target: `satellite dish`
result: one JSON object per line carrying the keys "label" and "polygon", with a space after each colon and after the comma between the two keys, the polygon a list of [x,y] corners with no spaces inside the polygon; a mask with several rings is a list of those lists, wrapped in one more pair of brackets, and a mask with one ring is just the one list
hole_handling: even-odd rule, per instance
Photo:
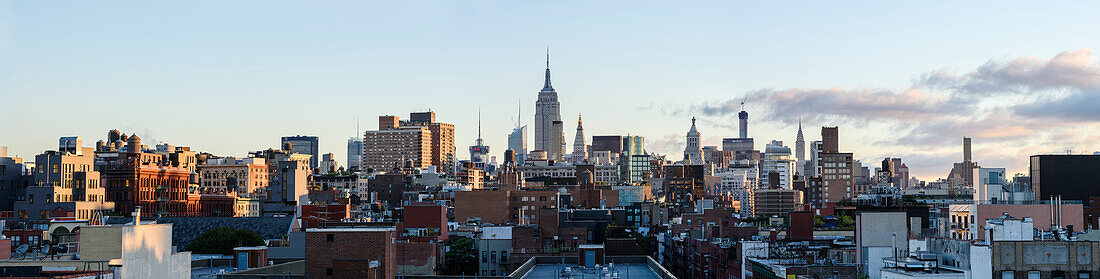
{"label": "satellite dish", "polygon": [[43,254],[49,254],[51,246],[47,245],[43,245],[45,246],[42,246],[40,252]]}
{"label": "satellite dish", "polygon": [[29,245],[27,244],[23,244],[19,246],[18,246],[16,250],[17,253],[22,254],[26,254],[29,249]]}
{"label": "satellite dish", "polygon": [[68,251],[68,247],[65,245],[60,245],[56,247],[58,248],[57,249],[58,253],[67,253]]}

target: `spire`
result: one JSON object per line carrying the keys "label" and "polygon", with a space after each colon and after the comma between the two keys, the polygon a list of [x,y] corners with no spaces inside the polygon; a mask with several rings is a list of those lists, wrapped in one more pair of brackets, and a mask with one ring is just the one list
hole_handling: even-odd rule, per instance
{"label": "spire", "polygon": [[582,122],[582,119],[581,114],[578,114],[578,126],[581,126]]}
{"label": "spire", "polygon": [[481,110],[479,106],[478,115],[478,139],[479,141],[482,139],[481,134]]}
{"label": "spire", "polygon": [[549,60],[549,50],[547,46],[546,59],[546,64],[545,81],[543,91],[553,91],[553,89],[551,85],[551,76]]}

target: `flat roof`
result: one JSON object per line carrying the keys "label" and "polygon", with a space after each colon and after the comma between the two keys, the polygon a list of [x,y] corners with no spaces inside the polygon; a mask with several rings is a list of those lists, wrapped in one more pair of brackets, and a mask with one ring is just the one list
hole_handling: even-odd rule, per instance
{"label": "flat roof", "polygon": [[[525,274],[521,275],[519,278],[539,279],[543,278],[550,279],[573,278],[599,278],[598,276],[602,270],[598,271],[593,268],[582,268],[568,264],[564,265],[558,264],[538,264]],[[656,279],[660,278],[657,273],[644,264],[623,264],[616,263],[613,268],[608,271],[612,273],[618,273],[618,278],[647,279],[651,278]],[[562,277],[558,275],[564,270],[564,267],[570,267],[571,271],[568,277]]]}
{"label": "flat roof", "polygon": [[308,232],[370,232],[389,231],[393,231],[396,229],[393,227],[362,227],[360,228],[310,228],[305,231]]}

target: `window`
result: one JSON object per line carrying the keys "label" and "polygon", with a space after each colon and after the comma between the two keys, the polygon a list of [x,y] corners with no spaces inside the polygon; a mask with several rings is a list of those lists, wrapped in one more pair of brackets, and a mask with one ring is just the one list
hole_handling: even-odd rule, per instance
{"label": "window", "polygon": [[[495,263],[497,262],[497,252],[492,250],[490,258],[490,262]],[[495,271],[494,272],[495,274]]]}
{"label": "window", "polygon": [[1079,279],[1087,279],[1091,278],[1091,275],[1089,271],[1079,271],[1078,276]]}
{"label": "window", "polygon": [[[487,262],[488,260],[488,251],[483,251],[482,254],[482,262]],[[483,276],[485,272],[483,269]]]}
{"label": "window", "polygon": [[1040,279],[1041,277],[1040,271],[1029,271],[1027,274],[1027,279]]}

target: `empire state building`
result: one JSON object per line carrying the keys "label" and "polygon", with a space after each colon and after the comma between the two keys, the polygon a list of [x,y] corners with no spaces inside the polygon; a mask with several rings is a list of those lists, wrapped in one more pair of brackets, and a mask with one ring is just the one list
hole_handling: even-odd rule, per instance
{"label": "empire state building", "polygon": [[534,146],[535,150],[543,150],[547,151],[548,158],[561,161],[564,156],[564,134],[562,128],[560,114],[560,106],[557,93],[551,85],[551,77],[549,63],[549,56],[547,53],[547,57],[544,87],[539,91],[536,103],[534,121],[535,126],[534,131]]}

